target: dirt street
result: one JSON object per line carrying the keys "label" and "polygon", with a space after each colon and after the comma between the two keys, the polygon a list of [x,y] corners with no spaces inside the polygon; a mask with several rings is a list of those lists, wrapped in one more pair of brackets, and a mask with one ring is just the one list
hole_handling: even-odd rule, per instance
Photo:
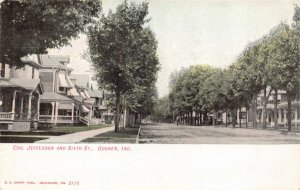
{"label": "dirt street", "polygon": [[300,144],[300,133],[292,132],[287,134],[287,133],[280,131],[267,130],[255,129],[235,128],[231,128],[212,126],[187,126],[172,124],[154,124],[142,125],[139,138],[139,143],[171,144]]}

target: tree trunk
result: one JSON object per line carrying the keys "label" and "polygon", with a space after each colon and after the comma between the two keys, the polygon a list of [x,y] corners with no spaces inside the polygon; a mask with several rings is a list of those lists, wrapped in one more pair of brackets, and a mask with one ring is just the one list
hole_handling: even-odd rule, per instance
{"label": "tree trunk", "polygon": [[207,125],[207,113],[205,112],[203,116],[204,124]]}
{"label": "tree trunk", "polygon": [[213,125],[215,125],[215,111],[213,111],[212,124]]}
{"label": "tree trunk", "polygon": [[239,108],[239,128],[241,128],[242,122],[241,124],[242,119],[241,116],[242,116],[241,112],[241,108]]}
{"label": "tree trunk", "polygon": [[190,111],[189,114],[190,112],[189,117],[190,115],[189,125],[193,125],[192,111],[191,109]]}
{"label": "tree trunk", "polygon": [[287,96],[288,106],[287,116],[288,122],[288,131],[291,131],[291,118],[292,120],[291,115],[292,115],[291,112],[291,106],[292,98],[290,92],[287,92]]}
{"label": "tree trunk", "polygon": [[274,116],[274,129],[277,130],[278,128],[278,110],[277,106],[278,108],[277,104],[278,105],[277,101],[278,95],[278,91],[279,90],[275,89],[274,100],[274,113],[275,111]]}
{"label": "tree trunk", "polygon": [[120,93],[117,89],[116,94],[116,105],[115,120],[115,132],[119,132],[120,131],[119,122],[120,106]]}
{"label": "tree trunk", "polygon": [[248,128],[248,108],[246,108],[246,128]]}
{"label": "tree trunk", "polygon": [[272,89],[270,89],[269,93],[268,91],[268,96],[267,94],[266,87],[264,90],[264,94],[263,109],[263,129],[266,129],[267,119],[267,106],[269,97],[272,91]]}
{"label": "tree trunk", "polygon": [[253,128],[257,128],[257,97],[255,97],[255,100],[253,102]]}
{"label": "tree trunk", "polygon": [[264,90],[263,105],[262,115],[263,119],[263,123],[262,128],[265,129],[266,129],[267,112],[266,114],[267,110],[267,108],[266,110],[267,106],[267,101],[268,103],[266,92],[266,87]]}
{"label": "tree trunk", "polygon": [[228,110],[226,108],[226,116],[225,127],[228,127]]}
{"label": "tree trunk", "polygon": [[232,115],[231,113],[232,117],[232,125],[234,129],[236,125],[236,118],[237,120],[236,115],[236,111],[234,108],[232,111]]}
{"label": "tree trunk", "polygon": [[202,113],[201,110],[199,115],[200,119],[199,122],[201,126],[203,122],[202,119]]}

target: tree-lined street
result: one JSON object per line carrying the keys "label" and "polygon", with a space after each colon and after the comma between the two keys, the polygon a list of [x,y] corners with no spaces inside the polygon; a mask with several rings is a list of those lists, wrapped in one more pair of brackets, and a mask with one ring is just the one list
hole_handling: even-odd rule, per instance
{"label": "tree-lined street", "polygon": [[267,130],[256,129],[234,128],[219,127],[205,126],[187,126],[172,124],[161,123],[159,124],[150,124],[141,126],[141,129],[139,139],[139,143],[171,144],[296,144],[300,143],[300,134],[294,132],[290,133],[286,133],[281,131]]}

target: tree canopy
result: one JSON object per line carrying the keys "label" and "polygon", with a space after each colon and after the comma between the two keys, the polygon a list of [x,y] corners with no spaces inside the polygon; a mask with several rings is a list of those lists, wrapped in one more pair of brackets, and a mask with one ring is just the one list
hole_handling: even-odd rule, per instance
{"label": "tree canopy", "polygon": [[[103,15],[96,25],[89,28],[88,36],[89,52],[88,52],[99,86],[109,90],[115,93],[116,103],[115,128],[117,132],[119,129],[119,113],[120,99],[121,95],[128,95],[136,97],[144,97],[146,91],[152,91],[152,86],[156,81],[159,64],[156,53],[157,47],[157,42],[153,33],[149,27],[145,24],[150,20],[147,18],[148,10],[148,3],[144,3],[138,4],[125,1],[117,7],[115,12],[109,11],[107,15]],[[139,104],[140,100],[136,99],[135,103]]]}
{"label": "tree canopy", "polygon": [[11,66],[22,67],[23,65],[19,58],[32,54],[46,54],[48,49],[61,47],[69,44],[69,40],[78,36],[78,34],[85,31],[86,26],[93,22],[95,17],[99,16],[101,9],[101,2],[98,0],[65,0],[61,1],[55,0],[48,1],[26,0],[19,0],[15,1],[5,0],[0,5],[0,10],[1,14],[0,21],[0,62],[8,64]]}
{"label": "tree canopy", "polygon": [[[266,35],[254,42],[249,43],[228,69],[223,70],[204,65],[195,65],[172,74],[171,78],[170,87],[171,91],[169,97],[172,110],[174,110],[176,115],[191,116],[190,111],[194,112],[211,113],[215,111],[232,110],[232,116],[234,121],[237,109],[253,107],[256,110],[256,99],[259,93],[263,92],[262,102],[263,108],[263,127],[266,128],[267,106],[269,97],[272,92],[275,92],[274,99],[275,118],[277,113],[277,91],[282,90],[286,91],[288,106],[288,130],[291,130],[291,101],[295,99],[300,93],[300,53],[299,48],[300,40],[300,8],[296,4],[292,26],[285,23],[281,23],[275,27]],[[277,125],[277,118],[274,124]],[[254,113],[254,121],[256,117]]]}

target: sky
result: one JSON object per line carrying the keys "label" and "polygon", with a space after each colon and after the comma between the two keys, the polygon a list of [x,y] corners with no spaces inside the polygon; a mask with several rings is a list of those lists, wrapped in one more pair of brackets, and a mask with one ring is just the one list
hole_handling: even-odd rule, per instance
{"label": "sky", "polygon": [[[299,1],[293,0],[287,0],[283,1],[273,0],[258,1],[250,0],[221,0],[217,1],[183,0],[149,0],[149,13],[148,17],[151,18],[149,25],[155,34],[158,44],[158,50],[157,52],[161,68],[158,74],[157,86],[159,97],[166,96],[169,92],[168,86],[171,73],[179,70],[182,68],[197,64],[208,64],[215,67],[226,68],[233,63],[236,58],[243,50],[248,43],[256,40],[267,34],[270,30],[281,22],[291,23],[293,15],[295,2],[300,5]],[[72,46],[68,46],[58,49],[50,50],[48,54],[59,55],[70,55],[70,67],[74,69],[73,74],[88,74],[92,75],[90,63],[81,57],[87,48],[86,37],[81,34],[78,39],[71,41]],[[122,0],[103,0],[102,3],[104,13],[110,9],[114,10],[116,6],[122,2]],[[97,85],[94,81],[93,88]],[[142,2],[138,0],[134,2]]]}

